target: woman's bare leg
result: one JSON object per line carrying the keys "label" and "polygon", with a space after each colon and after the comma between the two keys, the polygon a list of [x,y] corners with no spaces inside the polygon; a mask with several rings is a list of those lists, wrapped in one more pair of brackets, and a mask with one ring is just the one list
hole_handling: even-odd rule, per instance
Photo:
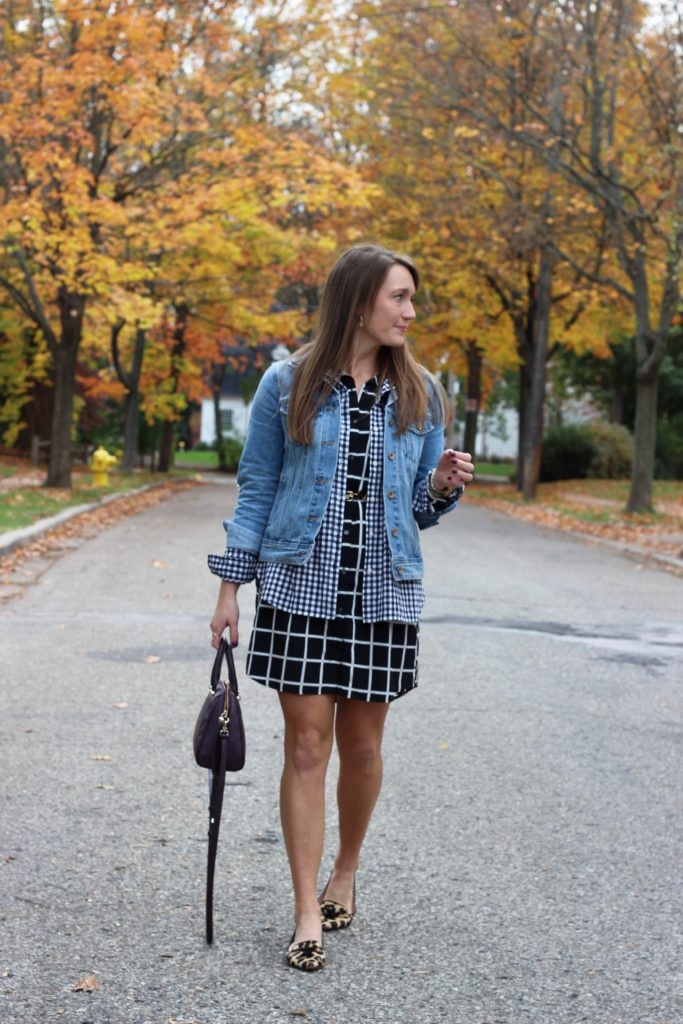
{"label": "woman's bare leg", "polygon": [[321,918],[316,889],[323,847],[325,823],[325,778],[333,741],[334,697],[322,695],[309,696],[281,693],[280,698],[285,723],[284,764],[280,792],[281,823],[291,872],[295,900],[294,913],[296,925],[295,942],[312,939],[321,942]]}
{"label": "woman's bare leg", "polygon": [[390,704],[340,699],[337,704],[335,730],[340,762],[337,796],[339,813],[339,848],[334,864],[334,869],[325,894],[327,898],[341,904],[349,910],[353,910],[353,887],[362,845],[382,785],[383,765],[381,750],[385,721]]}

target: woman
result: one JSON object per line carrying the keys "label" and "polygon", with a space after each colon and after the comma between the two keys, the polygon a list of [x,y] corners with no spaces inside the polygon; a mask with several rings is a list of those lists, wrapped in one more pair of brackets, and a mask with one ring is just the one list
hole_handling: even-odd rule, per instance
{"label": "woman", "polygon": [[[315,340],[294,356],[268,368],[255,395],[238,475],[239,495],[234,517],[228,524],[226,554],[208,557],[211,570],[223,579],[210,627],[213,647],[227,628],[233,647],[238,641],[238,587],[257,579],[256,613],[247,656],[247,673],[278,692],[285,723],[284,762],[280,794],[282,828],[293,882],[295,931],[286,954],[289,965],[308,972],[324,968],[323,932],[350,926],[356,912],[355,879],[361,848],[382,782],[382,736],[389,703],[416,686],[418,622],[424,599],[418,529],[436,524],[441,515],[453,508],[474,471],[469,455],[444,449],[443,407],[439,385],[414,361],[405,344],[420,276],[411,259],[376,246],[359,245],[342,254],[325,285]],[[332,872],[319,899],[316,888],[323,850],[325,777],[334,739],[340,762],[338,785],[339,845]]]}

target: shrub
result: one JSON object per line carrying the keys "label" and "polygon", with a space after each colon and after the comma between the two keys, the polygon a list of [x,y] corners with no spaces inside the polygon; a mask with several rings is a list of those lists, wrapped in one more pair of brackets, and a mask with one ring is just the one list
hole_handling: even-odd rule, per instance
{"label": "shrub", "polygon": [[662,417],[658,420],[657,429],[656,458],[656,476],[660,479],[683,479],[683,414],[679,414],[673,417]]}
{"label": "shrub", "polygon": [[226,468],[230,473],[237,469],[242,452],[243,444],[243,440],[233,437],[227,437],[223,439],[223,447],[226,463]]}
{"label": "shrub", "polygon": [[547,482],[561,480],[587,478],[614,479],[629,478],[633,463],[633,440],[629,431],[622,425],[609,423],[603,420],[594,420],[586,423],[550,428],[543,442],[540,480]]}
{"label": "shrub", "polygon": [[634,455],[633,437],[625,426],[596,419],[586,424],[587,435],[593,448],[593,453],[587,473],[588,477],[603,479],[618,479],[629,478],[632,471]]}
{"label": "shrub", "polygon": [[541,481],[548,482],[560,480],[585,478],[588,474],[594,450],[585,424],[572,425],[554,427],[549,430],[543,440],[540,475]]}

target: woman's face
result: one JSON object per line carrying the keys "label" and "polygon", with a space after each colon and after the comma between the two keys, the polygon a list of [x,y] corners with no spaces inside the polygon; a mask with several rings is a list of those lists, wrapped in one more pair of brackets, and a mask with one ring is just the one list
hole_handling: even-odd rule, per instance
{"label": "woman's face", "polygon": [[370,341],[378,346],[399,347],[404,344],[409,324],[416,316],[412,303],[415,293],[414,279],[408,269],[400,264],[393,264],[387,274],[370,309],[364,312],[362,332],[364,342]]}

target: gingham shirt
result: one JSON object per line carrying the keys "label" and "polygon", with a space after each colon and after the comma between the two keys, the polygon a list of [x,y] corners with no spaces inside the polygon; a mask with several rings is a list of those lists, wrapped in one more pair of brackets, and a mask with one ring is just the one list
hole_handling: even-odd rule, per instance
{"label": "gingham shirt", "polygon": [[[224,555],[208,555],[209,570],[224,580],[242,584],[257,579],[261,601],[286,611],[323,618],[334,618],[336,613],[338,580],[343,528],[350,427],[348,387],[343,377],[336,386],[340,396],[341,416],[338,456],[330,499],[309,559],[304,565],[295,566],[258,560],[257,556],[243,550],[227,547]],[[362,599],[363,622],[391,621],[417,623],[424,603],[424,588],[421,580],[396,581],[391,572],[391,556],[385,525],[382,491],[382,467],[384,432],[384,408],[391,386],[385,379],[379,402],[373,404],[370,416],[370,449],[366,509],[366,555]],[[426,479],[419,482],[413,504],[414,511],[442,510],[455,503],[459,493],[446,500],[433,502],[428,496]],[[365,386],[376,386],[375,378]]]}

